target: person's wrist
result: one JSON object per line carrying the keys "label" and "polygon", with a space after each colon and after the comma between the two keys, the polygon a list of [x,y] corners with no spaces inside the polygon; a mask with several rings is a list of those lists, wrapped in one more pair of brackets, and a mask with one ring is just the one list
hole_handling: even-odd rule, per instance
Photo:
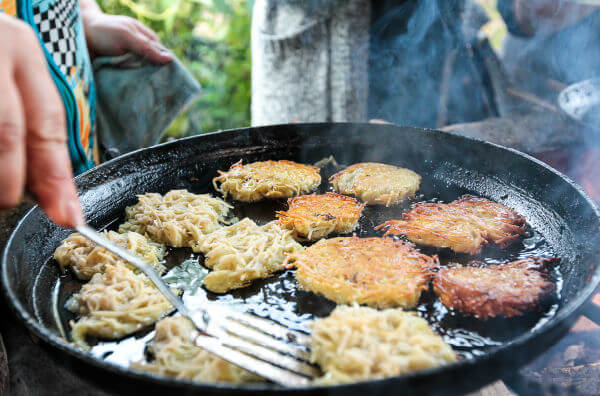
{"label": "person's wrist", "polygon": [[105,15],[100,9],[90,8],[86,8],[88,9],[83,9],[81,10],[81,14],[82,22],[84,26],[84,28],[86,28],[92,24],[94,20],[101,16]]}
{"label": "person's wrist", "polygon": [[[95,30],[94,28],[98,21],[107,15],[99,8],[95,2],[87,0],[89,1],[81,1],[81,9],[80,13],[87,45],[89,53],[91,58],[95,58],[97,54],[97,50],[95,42],[98,41],[93,38]],[[92,4],[85,5],[90,2]]]}
{"label": "person's wrist", "polygon": [[104,15],[103,11],[100,8],[94,0],[80,0],[80,10],[83,26],[84,24],[84,29],[90,25],[90,22],[92,22],[99,17]]}

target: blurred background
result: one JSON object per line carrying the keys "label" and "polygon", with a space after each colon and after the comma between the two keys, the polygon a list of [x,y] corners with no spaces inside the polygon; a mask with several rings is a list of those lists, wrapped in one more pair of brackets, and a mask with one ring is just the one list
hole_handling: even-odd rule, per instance
{"label": "blurred background", "polygon": [[[251,72],[250,31],[253,0],[96,0],[105,12],[135,17],[156,31],[165,45],[175,53],[203,86],[203,95],[186,110],[171,126],[166,134],[166,138],[192,135],[198,133],[246,126],[250,125]],[[500,51],[506,32],[506,27],[496,9],[496,0],[478,0],[491,20],[481,28],[496,51]]]}
{"label": "blurred background", "polygon": [[212,131],[250,125],[250,75],[251,67],[250,44],[250,30],[253,1],[241,0],[96,0],[105,13],[128,15],[141,21],[156,31],[165,45],[174,52],[202,85],[204,93],[171,126],[166,135],[173,137],[185,136],[203,131]]}

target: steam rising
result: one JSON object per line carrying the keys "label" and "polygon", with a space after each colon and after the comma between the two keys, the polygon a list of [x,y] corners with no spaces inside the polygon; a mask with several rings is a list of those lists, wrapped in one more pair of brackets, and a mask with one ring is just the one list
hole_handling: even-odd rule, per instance
{"label": "steam rising", "polygon": [[[451,125],[448,130],[513,147],[540,156],[581,182],[589,191],[599,184],[600,180],[586,180],[600,164],[600,155],[590,156],[588,149],[600,146],[600,92],[597,105],[591,106],[583,120],[587,126],[573,119],[561,109],[557,100],[558,94],[569,85],[600,76],[600,8],[585,8],[567,0],[525,2],[528,12],[521,12],[518,25],[515,18],[506,20],[511,32],[507,37],[501,54],[497,55],[479,30],[488,18],[475,1],[447,1],[425,0],[416,2],[381,1],[373,3],[370,37],[369,84],[369,117],[386,120],[403,125],[438,128]],[[514,5],[519,0],[498,0],[499,7],[510,3]],[[546,153],[564,150],[561,160]]]}

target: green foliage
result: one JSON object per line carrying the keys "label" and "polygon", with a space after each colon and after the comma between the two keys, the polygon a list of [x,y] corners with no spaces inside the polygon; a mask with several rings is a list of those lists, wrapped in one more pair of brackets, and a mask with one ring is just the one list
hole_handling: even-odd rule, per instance
{"label": "green foliage", "polygon": [[483,33],[487,36],[492,46],[496,51],[500,52],[502,48],[504,40],[507,34],[507,28],[497,8],[497,0],[477,0],[489,17],[489,22],[485,25],[482,28]]}
{"label": "green foliage", "polygon": [[203,94],[171,126],[167,132],[167,136],[178,137],[196,134],[202,131],[211,131],[250,125],[250,75],[251,71],[250,48],[250,32],[252,0],[96,0],[106,13],[128,15],[136,18],[157,32],[163,42],[184,64],[203,86]]}

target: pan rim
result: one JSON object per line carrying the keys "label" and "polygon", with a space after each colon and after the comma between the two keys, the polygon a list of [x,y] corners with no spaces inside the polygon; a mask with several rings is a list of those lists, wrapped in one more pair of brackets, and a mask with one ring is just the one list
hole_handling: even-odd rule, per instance
{"label": "pan rim", "polygon": [[[22,225],[34,211],[41,210],[37,204],[24,214],[11,233],[2,252],[1,271],[3,293],[12,311],[29,330],[45,342],[60,351],[93,366],[119,375],[170,387],[191,387],[197,390],[216,390],[235,392],[259,391],[297,392],[320,391],[343,391],[357,385],[383,385],[426,378],[431,375],[464,369],[491,359],[508,348],[520,347],[542,334],[551,332],[563,324],[586,304],[600,283],[600,265],[594,272],[586,286],[580,290],[574,299],[562,307],[552,320],[497,347],[492,348],[484,355],[446,365],[388,378],[363,381],[354,383],[325,386],[321,385],[293,388],[273,384],[255,383],[237,385],[225,383],[201,383],[188,380],[180,380],[121,366],[101,360],[71,345],[41,325],[36,318],[29,314],[12,289],[7,272],[8,253],[15,237]],[[83,173],[74,178],[76,183],[96,169],[110,166],[118,161],[122,161],[143,151],[178,144],[208,136],[223,135],[258,129],[265,127],[318,127],[345,126],[378,128],[382,127],[403,127],[395,124],[385,125],[366,123],[314,123],[280,124],[222,130],[163,143],[146,148],[142,148],[113,159]],[[600,209],[582,188],[565,175],[534,157],[517,150],[479,139],[463,136],[459,134],[431,129],[410,127],[423,133],[444,134],[468,141],[476,141],[503,150],[507,150],[518,156],[524,157],[564,180],[589,204],[596,216],[600,218]]]}

